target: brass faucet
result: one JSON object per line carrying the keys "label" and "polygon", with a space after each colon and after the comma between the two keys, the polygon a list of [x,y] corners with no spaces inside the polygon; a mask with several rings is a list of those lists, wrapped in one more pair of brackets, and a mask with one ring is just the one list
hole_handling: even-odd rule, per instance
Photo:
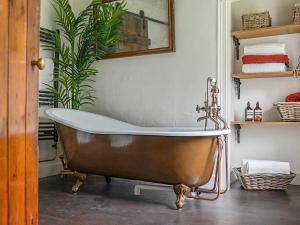
{"label": "brass faucet", "polygon": [[[201,114],[201,110],[205,112],[205,116],[197,118],[197,122],[201,122],[203,119],[205,122],[205,130],[207,130],[208,122],[208,120],[211,120],[215,125],[215,129],[217,130],[228,129],[228,126],[225,120],[220,116],[221,108],[218,104],[218,97],[220,93],[220,91],[217,84],[217,80],[215,78],[209,77],[207,80],[207,90],[205,96],[204,107],[200,107],[198,104],[196,107],[196,111]],[[209,102],[209,98],[208,94],[210,91],[211,97],[211,102]]]}

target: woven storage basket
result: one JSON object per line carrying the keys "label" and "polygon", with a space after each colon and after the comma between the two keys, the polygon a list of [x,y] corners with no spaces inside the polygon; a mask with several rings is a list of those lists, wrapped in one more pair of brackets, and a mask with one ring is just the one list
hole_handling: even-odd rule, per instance
{"label": "woven storage basket", "polygon": [[300,24],[300,7],[295,7],[293,11],[294,24]]}
{"label": "woven storage basket", "polygon": [[300,102],[280,102],[273,105],[275,105],[276,106],[282,120],[285,121],[300,121]]}
{"label": "woven storage basket", "polygon": [[267,10],[266,12],[249,14],[246,14],[242,16],[242,20],[243,30],[256,29],[258,28],[269,27],[272,25],[272,20],[269,12]]}
{"label": "woven storage basket", "polygon": [[252,174],[250,175],[241,173],[241,168],[233,168],[234,172],[238,179],[242,187],[247,190],[285,190],[287,189],[289,185],[296,176],[296,174],[292,173],[290,175],[282,174]]}

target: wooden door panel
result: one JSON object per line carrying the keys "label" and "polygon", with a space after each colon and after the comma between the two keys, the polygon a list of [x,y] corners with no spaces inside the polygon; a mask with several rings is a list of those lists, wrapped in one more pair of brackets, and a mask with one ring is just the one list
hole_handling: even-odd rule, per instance
{"label": "wooden door panel", "polygon": [[27,56],[26,48],[27,36],[27,0],[14,0],[9,2],[9,77],[8,92],[9,96],[8,107],[8,113],[9,117],[8,122],[8,150],[9,193],[9,224],[14,225],[25,224],[26,217],[25,214],[25,185],[26,181],[25,168],[26,161],[25,157],[26,125],[25,121],[26,113],[25,108],[26,96]]}
{"label": "wooden door panel", "polygon": [[[38,221],[38,150],[38,103],[38,69],[35,67],[27,66],[27,84],[26,125],[26,196],[26,215],[27,225],[37,225]],[[28,0],[28,7],[29,10],[28,15],[28,24],[27,33],[30,38],[27,38],[27,65],[31,64],[32,59],[39,59],[39,38],[40,16],[40,0]]]}
{"label": "wooden door panel", "polygon": [[7,194],[8,190],[8,184],[7,155],[7,98],[7,94],[8,86],[7,88],[8,80],[8,57],[7,59],[8,53],[8,3],[9,2],[5,1],[0,3],[0,13],[1,17],[0,22],[0,79],[0,138],[0,197],[0,224],[6,225],[8,221],[8,198]]}
{"label": "wooden door panel", "polygon": [[39,14],[40,0],[1,0],[0,9],[1,20],[0,21],[0,111],[0,219],[0,225],[37,225],[38,221],[38,185],[37,128],[38,124],[37,120],[38,72],[36,68],[32,68],[31,63],[31,59],[38,58],[39,34]]}

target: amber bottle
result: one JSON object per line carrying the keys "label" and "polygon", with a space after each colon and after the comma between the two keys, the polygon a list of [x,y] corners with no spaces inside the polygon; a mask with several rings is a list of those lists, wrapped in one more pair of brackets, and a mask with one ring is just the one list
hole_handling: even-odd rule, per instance
{"label": "amber bottle", "polygon": [[245,110],[245,121],[253,121],[254,117],[253,112],[254,114],[253,110],[250,105],[250,101],[249,103],[248,101],[247,106]]}
{"label": "amber bottle", "polygon": [[254,110],[254,121],[259,122],[263,121],[262,120],[262,112],[263,114],[262,110],[259,105],[259,102],[256,103],[256,108]]}

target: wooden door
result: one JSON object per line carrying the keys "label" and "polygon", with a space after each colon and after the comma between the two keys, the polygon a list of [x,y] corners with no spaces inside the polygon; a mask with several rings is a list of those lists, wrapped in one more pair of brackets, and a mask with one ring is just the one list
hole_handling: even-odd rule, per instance
{"label": "wooden door", "polygon": [[38,175],[37,170],[38,166],[37,157],[38,153],[37,148],[37,122],[38,70],[31,65],[32,60],[38,58],[39,34],[39,14],[40,0],[1,0],[0,5],[0,13],[1,17],[0,22],[0,225],[36,225],[38,222]]}

